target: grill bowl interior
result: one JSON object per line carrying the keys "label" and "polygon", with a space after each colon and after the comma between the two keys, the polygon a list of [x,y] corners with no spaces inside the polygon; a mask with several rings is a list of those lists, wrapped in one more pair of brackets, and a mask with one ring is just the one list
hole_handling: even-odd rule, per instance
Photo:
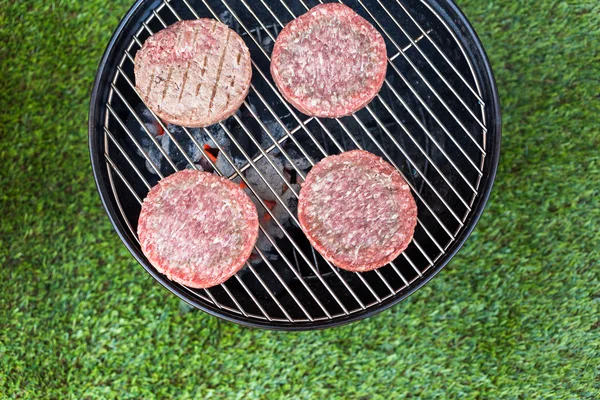
{"label": "grill bowl interior", "polygon": [[[237,1],[138,0],[117,28],[101,62],[92,93],[89,126],[90,153],[98,190],[113,225],[129,250],[156,280],[188,303],[217,316],[246,325],[282,329],[313,329],[342,324],[372,315],[404,299],[433,277],[459,249],[475,226],[489,195],[499,159],[501,125],[498,98],[493,76],[481,44],[463,14],[450,1],[388,0],[356,0],[344,2],[372,23],[385,37],[389,59],[387,76],[382,91],[367,108],[342,119],[316,119],[301,114],[282,99],[269,74],[269,58],[273,42],[283,25],[319,2],[244,0]],[[215,171],[237,181],[244,180],[261,213],[267,214],[258,249],[246,267],[223,285],[203,290],[191,289],[168,280],[145,260],[135,233],[142,200],[159,179],[181,169],[198,167]],[[352,273],[333,267],[314,251],[298,227],[295,214],[297,186],[311,166],[325,156],[360,147],[381,156],[400,170],[411,186],[419,209],[415,238],[407,250],[389,265],[367,273]],[[236,115],[208,129],[188,129],[162,123],[144,106],[134,88],[133,61],[137,50],[150,35],[180,19],[200,18],[217,18],[237,31],[248,45],[253,60],[253,78],[249,97]],[[271,211],[264,199],[265,193],[276,198],[277,208]],[[213,153],[203,151],[208,143]]]}

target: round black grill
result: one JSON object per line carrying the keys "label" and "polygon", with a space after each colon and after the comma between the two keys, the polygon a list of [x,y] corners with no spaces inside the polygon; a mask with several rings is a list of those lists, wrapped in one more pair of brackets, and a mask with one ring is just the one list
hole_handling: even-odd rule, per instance
{"label": "round black grill", "polygon": [[[286,103],[276,88],[269,73],[270,55],[275,37],[286,23],[316,5],[318,1],[214,0],[139,0],[120,23],[102,59],[93,89],[89,125],[90,153],[98,190],[113,225],[132,254],[156,280],[185,301],[212,314],[247,325],[283,329],[310,329],[337,325],[369,316],[402,300],[432,278],[460,248],[478,220],[490,192],[499,159],[501,123],[497,93],[492,73],[482,46],[463,14],[448,0],[350,0],[343,2],[371,22],[385,37],[388,53],[388,72],[382,90],[368,107],[347,118],[323,119],[305,116]],[[246,184],[261,215],[261,232],[254,254],[239,273],[221,286],[201,290],[191,289],[168,280],[148,263],[141,251],[136,232],[141,203],[151,187],[164,177],[184,168],[203,168]],[[298,226],[296,209],[299,186],[310,168],[323,157],[354,149],[365,149],[382,157],[399,169],[411,186],[418,206],[418,224],[413,241],[406,251],[389,265],[368,273],[351,273],[332,266],[312,248]],[[240,34],[250,49],[254,69],[250,93],[238,113],[222,123],[201,130],[162,123],[141,101],[135,89],[133,71],[135,54],[148,37],[179,19],[218,18]]]}

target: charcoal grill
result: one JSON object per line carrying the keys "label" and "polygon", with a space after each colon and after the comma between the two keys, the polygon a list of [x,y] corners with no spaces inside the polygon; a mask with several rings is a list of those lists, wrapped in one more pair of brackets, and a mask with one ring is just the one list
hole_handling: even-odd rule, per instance
{"label": "charcoal grill", "polygon": [[[480,41],[460,10],[450,0],[343,0],[346,4],[371,22],[385,37],[389,59],[387,76],[381,92],[368,107],[347,118],[322,119],[305,116],[286,103],[273,84],[269,71],[270,53],[276,36],[285,24],[319,3],[315,1],[281,0],[138,0],[121,21],[100,63],[92,94],[89,121],[89,141],[92,165],[99,193],[112,224],[131,253],[156,280],[187,303],[221,318],[255,327],[295,330],[329,327],[368,317],[401,301],[436,275],[461,247],[479,219],[490,192],[499,159],[501,124],[498,96],[492,72]],[[312,248],[298,227],[295,211],[299,185],[311,166],[327,155],[358,148],[371,151],[394,165],[409,182],[418,205],[418,224],[413,241],[404,253],[387,266],[365,273],[353,273],[333,267]],[[191,289],[169,280],[150,265],[141,251],[136,230],[141,203],[151,187],[163,177],[183,168],[203,168],[245,184],[261,215],[261,237],[253,256],[239,273],[220,286],[207,289]],[[135,53],[149,36],[180,19],[217,18],[241,34],[252,54],[253,76],[250,93],[239,112],[224,122],[205,129],[188,129],[164,123],[143,105],[135,89],[133,69]]]}

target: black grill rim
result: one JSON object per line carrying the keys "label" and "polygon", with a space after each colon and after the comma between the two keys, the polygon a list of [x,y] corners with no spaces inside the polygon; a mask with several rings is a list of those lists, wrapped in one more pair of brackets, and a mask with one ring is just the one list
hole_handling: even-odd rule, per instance
{"label": "black grill rim", "polygon": [[427,1],[454,31],[473,63],[482,92],[488,100],[486,104],[486,116],[490,117],[487,128],[489,149],[484,162],[482,181],[479,186],[481,190],[474,203],[469,217],[460,233],[444,255],[416,282],[409,285],[407,289],[391,297],[379,304],[346,316],[324,321],[294,323],[251,319],[214,306],[199,303],[187,292],[178,287],[147,264],[141,251],[133,246],[134,240],[128,232],[115,206],[108,176],[108,172],[103,157],[102,118],[105,114],[106,109],[105,105],[111,78],[118,62],[117,58],[126,44],[124,40],[125,32],[131,23],[145,19],[162,0],[137,0],[118,25],[101,59],[92,89],[88,122],[90,159],[97,189],[103,205],[114,228],[127,249],[152,277],[168,290],[190,305],[217,317],[249,327],[277,330],[296,331],[321,329],[343,325],[370,317],[387,309],[407,298],[421,288],[443,269],[464,244],[471,234],[483,212],[490,195],[497,171],[500,156],[501,138],[501,115],[499,98],[494,76],[487,55],[479,38],[464,14],[451,0],[431,0]]}

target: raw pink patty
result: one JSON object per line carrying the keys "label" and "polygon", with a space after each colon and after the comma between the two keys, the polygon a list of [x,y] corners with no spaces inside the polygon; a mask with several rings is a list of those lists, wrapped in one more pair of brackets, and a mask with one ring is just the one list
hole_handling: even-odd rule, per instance
{"label": "raw pink patty", "polygon": [[298,216],[301,227],[311,243],[321,255],[338,267],[352,271],[367,271],[383,266],[392,261],[406,248],[412,239],[417,221],[417,207],[407,183],[396,169],[379,157],[366,151],[356,150],[327,157],[314,166],[307,176],[300,193],[298,207]]}
{"label": "raw pink patty", "polygon": [[242,267],[249,257],[258,237],[258,218],[256,208],[249,198],[239,186],[224,178],[206,172],[183,170],[163,179],[151,190],[143,202],[138,224],[138,234],[142,250],[152,265],[171,280],[193,288],[204,288],[220,284],[232,276]]}
{"label": "raw pink patty", "polygon": [[320,117],[339,117],[351,114],[367,105],[380,90],[385,78],[387,65],[386,46],[381,34],[367,21],[348,7],[338,3],[329,3],[314,7],[305,14],[287,24],[278,37],[274,46],[271,63],[271,74],[277,86],[285,98],[304,114]]}

